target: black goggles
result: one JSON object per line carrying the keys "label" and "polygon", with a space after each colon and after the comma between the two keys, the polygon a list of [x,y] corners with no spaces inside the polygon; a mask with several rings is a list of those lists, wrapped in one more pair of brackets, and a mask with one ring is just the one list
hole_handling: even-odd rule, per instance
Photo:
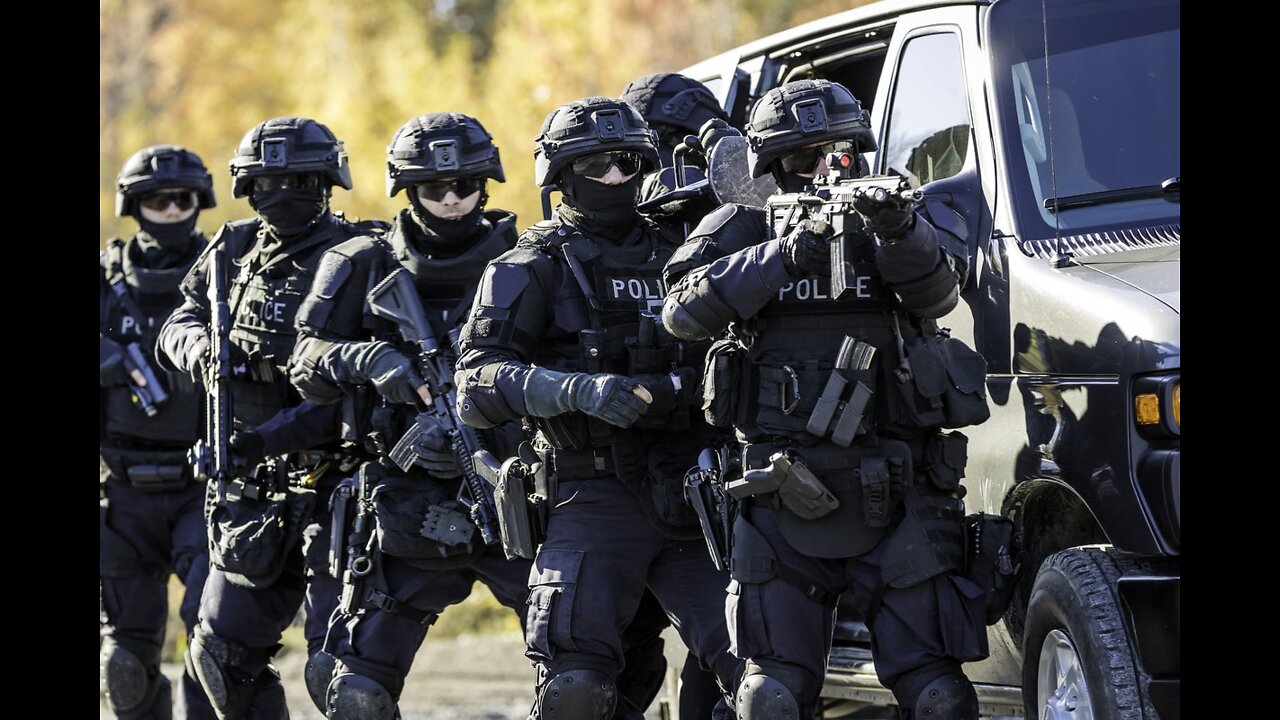
{"label": "black goggles", "polygon": [[414,189],[420,199],[441,202],[449,192],[453,192],[460,200],[484,189],[485,183],[485,177],[462,177],[448,180],[429,181],[417,184]]}
{"label": "black goggles", "polygon": [[576,174],[591,178],[599,178],[605,176],[609,171],[615,164],[623,175],[632,175],[638,172],[642,165],[642,158],[638,152],[616,151],[588,155],[573,161],[571,170]]}
{"label": "black goggles", "polygon": [[780,162],[783,170],[792,173],[811,173],[815,172],[821,159],[832,153],[853,151],[853,143],[849,141],[840,141],[800,149],[780,156]]}
{"label": "black goggles", "polygon": [[172,204],[176,204],[179,209],[184,211],[195,207],[197,200],[195,191],[169,191],[153,193],[141,198],[138,203],[143,207],[155,211],[164,211]]}
{"label": "black goggles", "polygon": [[297,173],[291,174],[259,176],[253,179],[253,192],[258,193],[267,193],[284,190],[314,189],[320,187],[321,183],[320,175],[313,173]]}

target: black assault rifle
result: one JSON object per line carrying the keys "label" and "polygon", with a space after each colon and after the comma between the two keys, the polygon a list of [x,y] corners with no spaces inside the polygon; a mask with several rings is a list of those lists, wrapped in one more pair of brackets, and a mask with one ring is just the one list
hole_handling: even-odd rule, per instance
{"label": "black assault rifle", "polygon": [[[771,195],[767,201],[770,225],[778,237],[783,237],[803,221],[817,221],[816,231],[831,230],[831,297],[836,300],[845,300],[856,287],[856,275],[852,258],[852,235],[861,230],[864,221],[854,208],[854,199],[867,192],[880,202],[892,201],[902,207],[910,207],[924,198],[920,190],[911,188],[907,178],[897,175],[846,177],[842,171],[834,181],[823,182],[827,178],[818,178],[820,184],[800,192]],[[827,159],[831,168],[857,167],[856,158],[845,153],[832,153]]]}
{"label": "black assault rifle", "polygon": [[453,366],[439,347],[429,319],[422,305],[410,273],[403,268],[398,268],[370,290],[367,300],[372,314],[394,322],[403,338],[417,347],[421,375],[426,380],[430,398],[428,409],[417,416],[413,425],[391,450],[390,459],[403,470],[408,470],[416,460],[414,449],[424,433],[436,426],[443,428],[461,469],[463,481],[458,498],[469,506],[470,515],[486,544],[494,544],[500,540],[496,522],[492,487],[478,475],[474,466],[473,454],[483,449],[475,430],[461,422],[456,413],[456,391],[453,381]]}
{"label": "black assault rifle", "polygon": [[[168,401],[169,396],[147,358],[139,342],[132,342],[125,345],[123,360],[133,401],[149,417],[155,416],[159,408]],[[112,291],[118,298],[123,308],[140,330],[147,327],[147,320],[129,294],[123,279],[118,278],[110,283]],[[135,371],[141,375],[145,384],[139,384],[135,379]],[[148,337],[144,331],[144,337]]]}
{"label": "black assault rifle", "polygon": [[210,346],[205,368],[204,379],[208,396],[206,406],[206,438],[199,439],[188,455],[197,479],[206,482],[211,478],[216,481],[217,501],[225,502],[228,483],[232,480],[230,456],[230,444],[232,413],[229,383],[231,372],[230,313],[226,288],[227,276],[224,247],[216,247],[209,254],[207,297],[210,305],[210,323],[209,328]]}

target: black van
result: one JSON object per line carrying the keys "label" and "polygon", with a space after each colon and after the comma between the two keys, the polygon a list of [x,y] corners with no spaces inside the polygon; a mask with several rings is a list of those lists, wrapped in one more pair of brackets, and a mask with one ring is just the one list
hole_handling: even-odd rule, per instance
{"label": "black van", "polygon": [[[870,108],[881,150],[867,158],[877,175],[894,170],[928,193],[947,199],[970,223],[971,278],[958,308],[941,322],[987,358],[992,418],[964,431],[970,438],[966,507],[1013,517],[1028,557],[1022,585],[1003,621],[991,627],[991,658],[965,667],[977,685],[983,713],[1049,720],[1180,717],[1180,0],[886,0],[795,27],[698,63],[681,71],[708,84],[741,128],[751,103],[772,87],[797,79],[824,78],[842,83]],[[849,619],[840,623],[824,690],[825,718],[869,704],[893,702],[870,668],[866,626]]]}

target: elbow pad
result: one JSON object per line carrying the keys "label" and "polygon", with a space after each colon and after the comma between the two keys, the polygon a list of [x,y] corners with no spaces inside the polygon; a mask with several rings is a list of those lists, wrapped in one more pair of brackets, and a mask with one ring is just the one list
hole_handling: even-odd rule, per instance
{"label": "elbow pad", "polygon": [[341,399],[344,393],[338,385],[326,379],[321,371],[322,359],[327,348],[326,344],[314,338],[303,336],[296,345],[289,366],[290,381],[303,398],[317,404],[326,404],[335,402]]}
{"label": "elbow pad", "polygon": [[705,266],[693,271],[669,293],[663,305],[662,316],[663,326],[674,336],[682,340],[693,341],[714,337],[724,330],[735,318],[734,312],[717,294],[706,275],[707,270]]}
{"label": "elbow pad", "polygon": [[907,310],[920,317],[930,319],[942,317],[952,310],[958,302],[959,285],[951,256],[945,253],[940,253],[940,260],[931,272],[920,278],[911,281],[894,283],[894,290]]}
{"label": "elbow pad", "polygon": [[454,380],[457,391],[457,410],[460,419],[469,426],[479,429],[489,429],[510,420],[517,419],[521,416],[510,408],[496,386],[495,379],[498,372],[502,368],[502,363],[493,363],[476,369],[456,371]]}

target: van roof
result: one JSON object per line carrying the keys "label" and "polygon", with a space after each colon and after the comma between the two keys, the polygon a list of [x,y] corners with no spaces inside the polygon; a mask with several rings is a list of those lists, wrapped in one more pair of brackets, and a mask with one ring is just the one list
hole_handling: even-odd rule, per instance
{"label": "van roof", "polygon": [[881,20],[889,20],[908,12],[937,7],[967,5],[990,5],[994,0],[881,0],[793,27],[734,48],[683,69],[681,73],[694,78],[710,77],[722,72],[728,59],[733,55],[737,59],[756,56],[774,50],[798,44],[804,44],[835,29],[844,30],[852,26],[873,24]]}

